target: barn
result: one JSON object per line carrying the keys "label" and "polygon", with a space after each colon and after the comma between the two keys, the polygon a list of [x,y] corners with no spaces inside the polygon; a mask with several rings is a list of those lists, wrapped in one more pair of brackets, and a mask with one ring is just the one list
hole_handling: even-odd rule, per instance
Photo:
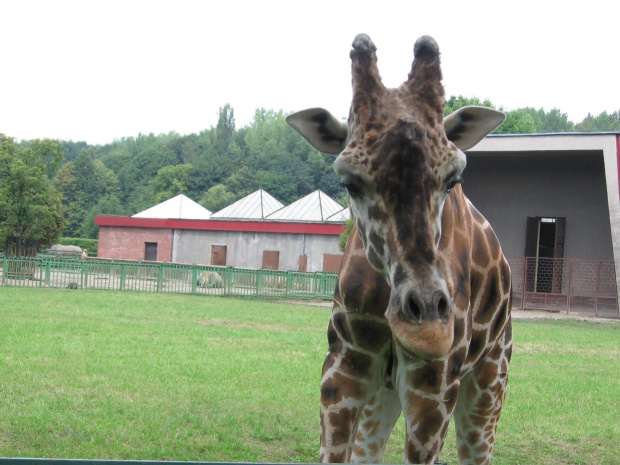
{"label": "barn", "polygon": [[219,265],[244,268],[338,272],[343,255],[337,245],[349,212],[319,189],[289,205],[285,206],[264,190],[260,189],[215,213],[210,212],[182,194],[130,217],[114,216],[97,216],[94,223],[100,227],[98,257],[166,261],[178,263]]}

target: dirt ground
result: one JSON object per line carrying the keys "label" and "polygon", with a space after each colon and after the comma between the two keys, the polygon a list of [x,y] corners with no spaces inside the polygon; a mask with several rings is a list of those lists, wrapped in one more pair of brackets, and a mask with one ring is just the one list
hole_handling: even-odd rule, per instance
{"label": "dirt ground", "polygon": [[[559,312],[539,310],[525,310],[513,308],[512,313],[512,317],[516,319],[573,319],[583,321],[587,321],[595,323],[603,323],[620,324],[620,318],[599,318],[585,314],[573,313],[568,314],[564,311]],[[304,305],[326,307],[332,307],[332,301],[290,301],[295,304]]]}
{"label": "dirt ground", "polygon": [[599,318],[587,315],[575,313],[558,312],[534,310],[530,310],[512,309],[512,317],[515,319],[542,319],[546,318],[555,319],[572,319],[600,323],[611,323],[620,324],[620,318]]}

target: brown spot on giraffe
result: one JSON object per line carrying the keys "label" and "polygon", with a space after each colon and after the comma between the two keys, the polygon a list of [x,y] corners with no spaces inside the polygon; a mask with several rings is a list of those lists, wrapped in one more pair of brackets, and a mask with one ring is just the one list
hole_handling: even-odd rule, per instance
{"label": "brown spot on giraffe", "polygon": [[504,398],[511,352],[510,293],[510,270],[488,221],[470,204],[459,185],[467,162],[463,151],[472,147],[503,121],[504,115],[488,108],[466,107],[444,118],[445,105],[438,44],[426,35],[414,44],[414,60],[406,82],[394,90],[383,86],[377,64],[376,47],[367,35],[356,36],[351,53],[353,94],[348,122],[340,121],[318,107],[287,116],[288,123],[321,152],[337,155],[334,167],[349,195],[349,204],[356,227],[348,240],[328,331],[329,353],[323,370],[321,408],[321,461],[380,461],[382,451],[401,409],[407,426],[406,461],[431,464],[438,459],[451,417],[456,423],[458,449],[461,463],[485,464],[490,461],[497,422]]}

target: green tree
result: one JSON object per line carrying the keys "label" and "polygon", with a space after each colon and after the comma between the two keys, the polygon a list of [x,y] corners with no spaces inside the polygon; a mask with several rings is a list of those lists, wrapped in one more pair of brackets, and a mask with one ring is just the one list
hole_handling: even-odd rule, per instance
{"label": "green tree", "polygon": [[74,163],[70,161],[62,166],[58,171],[53,181],[53,185],[59,193],[63,207],[65,223],[65,234],[72,237],[79,228],[83,219],[83,215],[78,203],[79,194],[76,175],[75,174]]}
{"label": "green tree", "polygon": [[461,108],[467,106],[482,106],[492,108],[496,108],[488,99],[482,100],[476,97],[470,98],[460,95],[458,96],[451,96],[446,102],[445,115],[448,115]]}
{"label": "green tree", "polygon": [[241,198],[260,188],[256,173],[247,166],[242,166],[227,178],[224,183],[228,191],[234,194],[236,198]]}
{"label": "green tree", "polygon": [[195,168],[190,164],[165,166],[158,171],[156,176],[151,182],[152,195],[153,203],[159,203],[180,194],[187,194],[191,174]]}
{"label": "green tree", "polygon": [[101,215],[125,215],[125,210],[118,196],[113,194],[109,194],[100,199],[89,211],[84,218],[79,229],[79,233],[80,237],[94,239],[98,238],[99,227],[95,225],[95,217]]}
{"label": "green tree", "polygon": [[609,114],[607,112],[603,112],[595,117],[590,114],[587,115],[582,122],[578,123],[575,127],[576,131],[592,132],[620,132],[620,110]]}
{"label": "green tree", "polygon": [[537,132],[537,123],[534,115],[526,109],[520,109],[518,110],[506,112],[506,119],[502,125],[493,132],[503,134],[520,134],[533,133]]}
{"label": "green tree", "polygon": [[49,139],[32,141],[24,146],[18,146],[13,139],[0,134],[0,244],[10,239],[15,240],[16,247],[15,252],[17,256],[23,256],[25,242],[34,241],[43,246],[51,244],[59,235],[64,225],[60,195],[51,185],[48,178],[49,164],[50,158],[57,164],[62,158],[61,142]]}
{"label": "green tree", "polygon": [[218,184],[208,189],[198,203],[209,210],[209,211],[214,212],[218,211],[236,201],[237,199],[233,193],[229,192],[226,186],[222,184]]}

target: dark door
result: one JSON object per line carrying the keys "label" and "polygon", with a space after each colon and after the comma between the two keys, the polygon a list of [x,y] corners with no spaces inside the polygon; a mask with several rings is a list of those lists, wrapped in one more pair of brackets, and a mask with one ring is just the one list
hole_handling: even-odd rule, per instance
{"label": "dark door", "polygon": [[211,265],[222,266],[226,266],[227,256],[227,245],[212,245],[211,260]]}
{"label": "dark door", "polygon": [[301,255],[300,254],[299,259],[298,271],[303,271],[303,272],[307,271],[307,261],[308,259],[307,255]]}
{"label": "dark door", "polygon": [[263,251],[262,268],[265,269],[270,269],[277,270],[279,266],[279,251],[271,251],[266,250]]}
{"label": "dark door", "polygon": [[322,271],[326,272],[335,273],[339,273],[341,266],[343,255],[341,254],[323,254],[323,269]]}
{"label": "dark door", "polygon": [[156,261],[157,259],[157,249],[158,243],[146,242],[145,247],[144,260],[149,261]]}

